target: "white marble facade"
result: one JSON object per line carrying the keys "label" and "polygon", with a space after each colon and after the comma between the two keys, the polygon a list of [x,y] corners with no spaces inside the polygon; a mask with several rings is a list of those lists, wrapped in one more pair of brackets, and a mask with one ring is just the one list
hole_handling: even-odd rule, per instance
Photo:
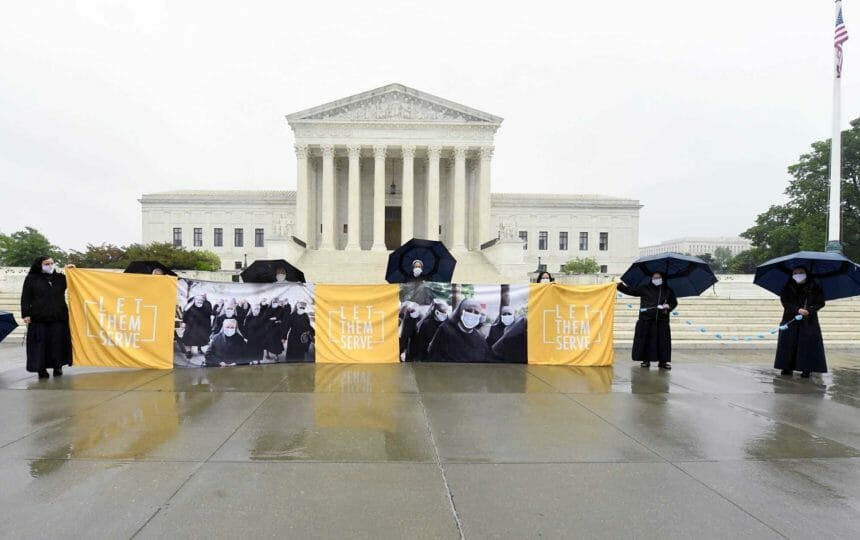
{"label": "white marble facade", "polygon": [[[517,239],[524,230],[528,236],[527,249],[521,249],[523,267],[536,264],[538,256],[554,272],[562,263],[576,257],[593,257],[610,272],[620,271],[637,256],[639,201],[598,196],[568,195],[491,194],[494,136],[503,119],[398,84],[394,84],[286,116],[294,133],[297,162],[296,191],[248,192],[169,192],[142,195],[143,242],[173,241],[175,229],[182,229],[182,246],[212,250],[221,256],[223,269],[232,269],[245,258],[287,256],[272,251],[294,249],[386,252],[412,237],[441,239],[454,251],[482,252],[493,264],[491,244],[507,234]],[[234,230],[244,229],[243,246],[234,246]],[[588,232],[589,248],[579,250],[580,232]],[[255,229],[264,229],[263,246],[255,246]],[[202,245],[194,245],[194,230],[203,228]],[[222,246],[214,245],[216,227],[223,230]],[[600,233],[608,235],[608,245],[601,249]],[[542,233],[547,233],[546,246],[538,242]],[[567,250],[559,238],[567,232]]]}

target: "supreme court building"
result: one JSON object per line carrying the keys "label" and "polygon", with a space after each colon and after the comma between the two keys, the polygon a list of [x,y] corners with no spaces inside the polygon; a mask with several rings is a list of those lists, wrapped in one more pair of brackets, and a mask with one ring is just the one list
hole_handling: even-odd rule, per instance
{"label": "supreme court building", "polygon": [[455,279],[477,281],[522,280],[536,265],[538,256],[550,271],[558,271],[561,264],[577,257],[593,257],[605,272],[620,272],[637,256],[639,203],[635,200],[589,195],[557,194],[492,194],[491,189],[495,133],[504,121],[499,117],[397,84],[393,84],[286,116],[294,135],[297,162],[295,191],[177,191],[142,195],[143,243],[168,241],[194,249],[207,249],[220,254],[223,269],[231,269],[257,258],[286,258],[305,270],[310,281],[336,280],[364,282],[369,281],[338,268],[346,263],[352,271],[383,272],[387,253],[413,237],[443,240],[460,262]]}

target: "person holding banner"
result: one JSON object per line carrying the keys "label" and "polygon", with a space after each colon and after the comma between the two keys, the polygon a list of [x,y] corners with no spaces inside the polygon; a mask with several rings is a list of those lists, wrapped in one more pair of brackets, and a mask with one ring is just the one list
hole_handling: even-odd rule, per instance
{"label": "person holding banner", "polygon": [[515,311],[513,307],[509,306],[505,306],[500,309],[500,315],[490,328],[490,330],[486,339],[487,345],[492,348],[495,343],[501,338],[504,333],[515,321]]}
{"label": "person holding banner", "polygon": [[809,378],[811,372],[826,373],[827,367],[822,334],[818,318],[818,312],[825,304],[822,288],[809,276],[808,270],[802,266],[793,269],[791,279],[787,282],[780,295],[780,299],[784,309],[778,340],[774,367],[781,370],[781,374],[790,376],[795,371],[801,371],[801,378]]}
{"label": "person holding banner", "polygon": [[451,362],[480,363],[490,361],[490,349],[479,330],[483,314],[479,301],[472,299],[465,299],[459,305],[450,319],[444,323],[440,325],[428,348],[428,356],[430,361],[437,362]]}
{"label": "person holding banner", "polygon": [[[54,259],[43,255],[34,260],[24,281],[21,297],[21,314],[24,322],[28,325],[26,341],[26,371],[38,373],[38,379],[49,378],[48,368],[52,368],[55,377],[63,376],[62,367],[66,365],[72,366],[72,356],[71,335],[69,327],[69,313],[65,298],[66,287],[66,275],[56,272]],[[73,264],[66,267],[73,268]]]}
{"label": "person holding banner", "polygon": [[671,343],[670,320],[671,312],[679,305],[675,294],[665,281],[665,275],[661,272],[654,272],[649,283],[644,286],[636,288],[630,287],[623,282],[618,282],[617,290],[627,295],[640,297],[640,314],[635,327],[632,354],[633,361],[640,361],[643,368],[649,368],[652,361],[657,361],[660,369],[671,370]]}
{"label": "person holding banner", "polygon": [[555,281],[552,275],[547,271],[543,271],[538,274],[536,281],[538,283],[551,283]]}
{"label": "person holding banner", "polygon": [[449,311],[449,307],[447,303],[442,300],[434,300],[425,314],[417,326],[417,332],[414,338],[410,342],[409,348],[406,355],[406,361],[428,361],[428,350],[430,342],[432,341],[440,325],[448,319]]}

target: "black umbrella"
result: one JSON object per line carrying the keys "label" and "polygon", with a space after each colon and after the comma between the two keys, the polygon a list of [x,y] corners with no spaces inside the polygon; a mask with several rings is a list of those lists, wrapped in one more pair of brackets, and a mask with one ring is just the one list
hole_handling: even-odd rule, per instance
{"label": "black umbrella", "polygon": [[125,273],[144,274],[152,274],[154,269],[160,269],[164,275],[175,276],[178,275],[168,267],[157,261],[132,261],[124,271]]}
{"label": "black umbrella", "polygon": [[798,267],[806,268],[810,277],[816,281],[822,289],[825,300],[830,300],[860,295],[860,266],[841,254],[836,253],[803,251],[770,260],[757,267],[755,276],[754,283],[767,290],[779,295],[790,279],[793,270]]}
{"label": "black umbrella", "polygon": [[240,274],[243,282],[248,283],[272,283],[276,282],[276,272],[279,268],[285,270],[286,274],[286,281],[305,283],[305,277],[304,273],[284,259],[277,259],[275,260],[256,260],[244,270]]}
{"label": "black umbrella", "polygon": [[698,296],[718,281],[708,264],[700,258],[673,253],[664,253],[656,255],[643,257],[636,260],[626,272],[621,276],[621,280],[630,287],[637,288],[648,285],[654,272],[662,272],[666,280],[666,284],[672,289],[677,297]]}
{"label": "black umbrella", "polygon": [[441,241],[435,241],[413,238],[391,253],[388,262],[385,279],[390,283],[404,283],[413,279],[413,264],[414,260],[420,260],[423,265],[422,279],[427,281],[446,282],[451,282],[456,264],[456,260]]}
{"label": "black umbrella", "polygon": [[0,311],[0,342],[2,342],[18,325],[12,313],[3,311]]}

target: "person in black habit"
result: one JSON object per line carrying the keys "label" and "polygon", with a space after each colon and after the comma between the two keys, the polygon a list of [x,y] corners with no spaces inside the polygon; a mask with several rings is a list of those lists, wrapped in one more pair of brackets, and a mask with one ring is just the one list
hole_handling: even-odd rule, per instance
{"label": "person in black habit", "polygon": [[500,309],[499,316],[490,328],[486,341],[488,346],[492,348],[495,343],[500,339],[508,327],[514,323],[516,317],[514,308],[510,306],[505,306]]}
{"label": "person in black habit", "polygon": [[450,362],[479,363],[491,361],[489,348],[484,337],[480,332],[482,316],[480,303],[473,299],[465,299],[459,305],[449,320],[440,325],[428,348],[429,360],[433,362]]}
{"label": "person in black habit", "polygon": [[289,325],[289,320],[291,313],[291,309],[288,303],[277,298],[273,298],[269,307],[266,311],[266,317],[268,322],[266,348],[268,354],[275,360],[284,351]]}
{"label": "person in black habit", "polygon": [[286,342],[286,352],[285,357],[287,361],[295,361],[302,362],[306,361],[306,355],[314,338],[315,332],[310,322],[310,317],[307,311],[307,302],[300,300],[296,302],[295,307],[289,318],[289,327]]}
{"label": "person in black habit", "polygon": [[182,318],[185,325],[182,339],[185,346],[185,355],[189,360],[192,356],[192,348],[196,346],[199,353],[203,353],[201,347],[209,343],[211,325],[212,307],[206,301],[202,295],[197,295],[185,306]]}
{"label": "person in black habit", "polygon": [[269,321],[259,303],[251,304],[250,309],[244,320],[242,327],[242,333],[247,340],[247,348],[249,357],[254,361],[258,362],[267,358],[268,352],[267,348],[268,344],[268,337]]}
{"label": "person in black habit", "polygon": [[221,331],[222,324],[224,320],[229,318],[239,320],[238,318],[236,306],[232,301],[228,301],[226,304],[222,305],[221,309],[213,319],[210,331],[210,339],[216,335]]}
{"label": "person in black habit", "polygon": [[410,341],[409,347],[406,352],[406,361],[428,361],[428,347],[440,325],[448,319],[449,313],[449,306],[444,301],[438,300],[434,300],[425,314],[417,324],[417,331],[414,337]]}
{"label": "person in black habit", "polygon": [[498,341],[491,347],[493,360],[497,362],[527,363],[527,317],[521,317],[505,329],[504,333]]}
{"label": "person in black habit", "polygon": [[411,342],[417,337],[417,329],[420,316],[419,306],[415,302],[407,301],[403,303],[400,315],[400,333],[399,340],[401,360],[405,361]]}
{"label": "person in black habit", "polygon": [[642,287],[633,288],[620,281],[617,285],[617,290],[627,295],[640,297],[640,314],[635,327],[632,354],[632,360],[641,362],[641,367],[648,368],[652,361],[657,361],[660,369],[671,370],[671,343],[670,320],[671,312],[677,307],[678,303],[675,294],[665,281],[665,275],[661,272],[654,272],[649,283]]}
{"label": "person in black habit", "polygon": [[[65,301],[66,281],[65,275],[55,271],[55,262],[51,257],[41,256],[34,260],[24,281],[21,297],[21,313],[23,321],[27,324],[26,349],[26,371],[38,373],[38,379],[49,378],[48,368],[52,368],[55,377],[63,376],[62,367],[66,365],[72,366],[72,351],[68,308]],[[73,268],[73,264],[66,267]]]}
{"label": "person in black habit", "polygon": [[[781,370],[782,375],[792,375],[794,371],[801,371],[801,377],[808,378],[811,372],[826,373],[827,367],[822,334],[818,318],[818,312],[825,304],[822,289],[810,276],[805,267],[798,267],[792,270],[792,276],[781,292],[780,299],[784,309],[778,340],[774,367]],[[802,318],[797,320],[797,315]]]}
{"label": "person in black habit", "polygon": [[206,366],[218,366],[222,367],[233,366],[239,364],[248,363],[250,359],[248,352],[247,341],[244,337],[238,330],[238,321],[234,318],[227,318],[222,321],[222,327],[218,334],[213,337],[205,354],[205,360]]}

